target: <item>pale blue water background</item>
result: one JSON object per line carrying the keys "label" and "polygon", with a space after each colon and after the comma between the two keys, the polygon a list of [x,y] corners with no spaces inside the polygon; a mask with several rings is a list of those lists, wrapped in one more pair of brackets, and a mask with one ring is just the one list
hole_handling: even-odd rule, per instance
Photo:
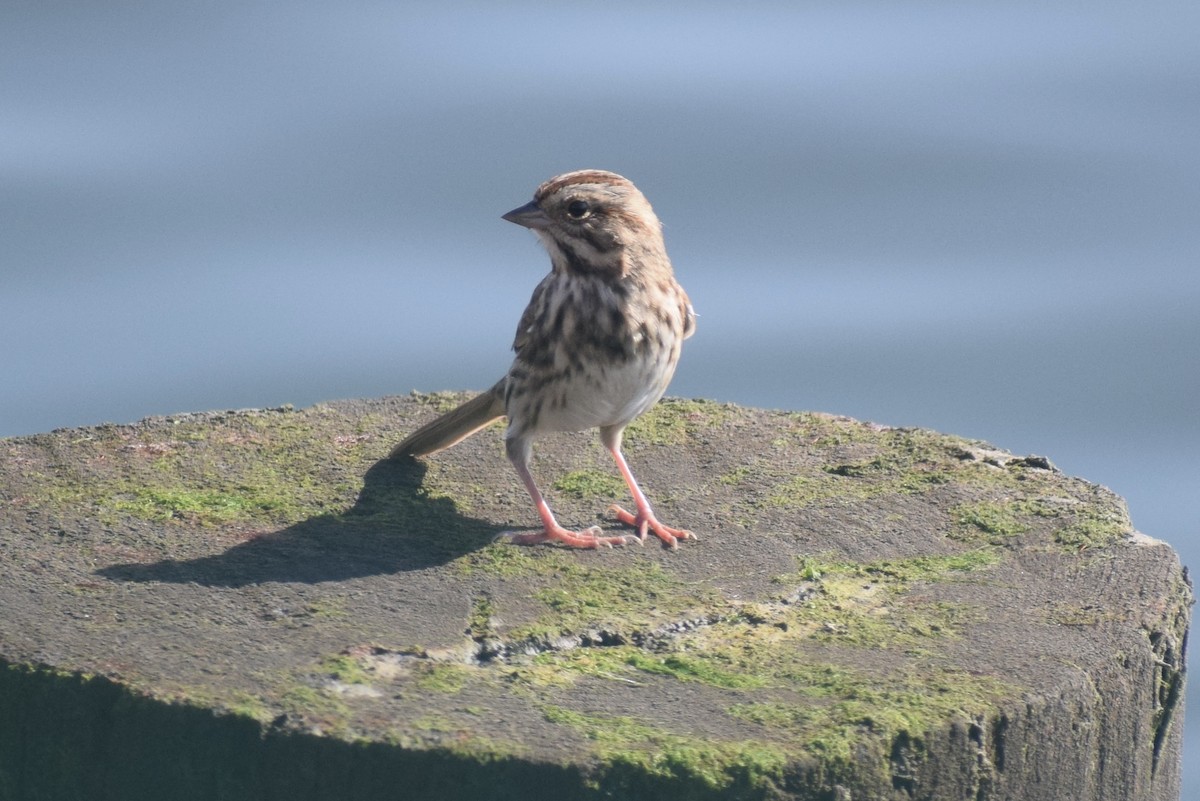
{"label": "pale blue water background", "polygon": [[[671,393],[793,409],[815,409],[982,438],[1019,453],[1034,452],[1126,496],[1139,529],[1172,542],[1191,565],[1200,555],[1200,3],[810,3],[801,5],[611,4],[590,7],[335,3],[44,3],[0,4],[0,437],[180,411],[274,405],[491,384],[505,367],[516,319],[548,262],[529,234],[498,219],[552,173],[580,167],[613,168],[638,182],[666,223],[669,250],[701,316]],[[1184,797],[1200,797],[1200,728],[1190,726]]]}

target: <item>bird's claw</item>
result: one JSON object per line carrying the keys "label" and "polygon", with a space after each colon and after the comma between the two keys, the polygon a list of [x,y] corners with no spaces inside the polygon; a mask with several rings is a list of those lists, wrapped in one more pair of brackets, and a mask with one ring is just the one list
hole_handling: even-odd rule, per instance
{"label": "bird's claw", "polygon": [[617,504],[612,504],[609,509],[621,523],[634,527],[637,531],[635,538],[640,544],[644,544],[649,532],[653,531],[665,546],[673,550],[678,550],[678,540],[698,540],[697,536],[689,530],[673,528],[665,525],[660,522],[649,508],[639,510],[637,515],[632,514]]}

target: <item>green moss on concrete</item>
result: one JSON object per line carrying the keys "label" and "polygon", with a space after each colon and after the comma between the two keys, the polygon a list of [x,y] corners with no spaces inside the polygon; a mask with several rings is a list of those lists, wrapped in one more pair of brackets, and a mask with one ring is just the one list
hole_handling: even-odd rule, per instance
{"label": "green moss on concrete", "polygon": [[990,542],[1000,544],[1012,537],[1027,532],[1030,527],[1013,503],[983,500],[959,505],[950,510],[959,529],[952,535],[957,539],[969,540],[977,538],[981,534]]}
{"label": "green moss on concrete", "polygon": [[1082,482],[1074,482],[1075,495],[1062,494],[1062,487],[1053,495],[1041,494],[1038,487],[1033,488],[1037,494],[1018,493],[999,500],[984,500],[960,505],[951,510],[958,525],[951,536],[962,541],[980,540],[1000,545],[1013,538],[1041,527],[1049,527],[1054,544],[1066,550],[1080,550],[1105,547],[1118,541],[1134,530],[1123,501],[1102,488]]}
{"label": "green moss on concrete", "polygon": [[286,714],[307,722],[318,731],[336,736],[348,734],[353,716],[351,707],[334,692],[329,689],[320,689],[297,683],[283,692],[279,699],[279,704]]}
{"label": "green moss on concrete", "polygon": [[[799,466],[792,475],[776,479],[773,487],[761,501],[764,505],[795,508],[858,505],[897,495],[924,495],[955,487],[992,496],[960,503],[951,509],[952,538],[1010,546],[1012,539],[1031,532],[1043,532],[1059,548],[1074,550],[1104,547],[1118,541],[1132,530],[1125,507],[1118,497],[1099,487],[1078,480],[1061,478],[1053,470],[1033,468],[1027,460],[1007,459],[983,443],[912,429],[877,429],[861,423],[825,418],[819,415],[798,415],[795,436],[806,447],[830,452],[817,466]],[[744,467],[719,480],[738,485],[754,474],[754,468]]]}
{"label": "green moss on concrete", "polygon": [[[114,522],[126,515],[146,520],[213,525],[227,524],[282,525],[349,506],[359,485],[357,475],[331,473],[330,465],[355,465],[362,455],[350,454],[337,420],[322,421],[319,414],[282,411],[244,412],[218,416],[200,415],[180,418],[165,431],[161,428],[101,429],[80,448],[82,458],[56,464],[52,472],[38,475],[37,495],[28,499],[32,506],[83,506],[102,521]],[[121,470],[113,470],[114,459],[121,463]]]}
{"label": "green moss on concrete", "polygon": [[535,592],[534,597],[544,605],[546,611],[535,622],[507,631],[507,636],[517,639],[553,636],[596,628],[610,628],[620,631],[640,630],[690,610],[704,608],[715,600],[715,593],[703,586],[686,584],[657,564],[639,565],[635,567],[610,567],[567,560],[553,573],[553,581]]}
{"label": "green moss on concrete", "polygon": [[424,691],[446,694],[454,694],[462,690],[468,683],[477,670],[463,665],[452,663],[420,663],[414,668],[415,682],[417,687]]}
{"label": "green moss on concrete", "polygon": [[999,700],[1010,696],[1016,688],[992,678],[936,668],[922,670],[921,675],[901,674],[885,677],[840,666],[819,663],[796,666],[795,687],[802,699],[794,702],[772,701],[733,704],[728,710],[730,716],[756,724],[815,757],[845,766],[873,751],[878,759],[890,753],[891,743],[901,736],[918,741],[950,720],[973,720],[993,713]]}
{"label": "green moss on concrete", "polygon": [[999,557],[988,549],[940,557],[919,557],[863,563],[801,561],[797,574],[776,579],[786,586],[809,585],[809,594],[803,601],[767,615],[775,625],[804,632],[814,639],[879,650],[897,650],[918,655],[934,648],[936,639],[956,636],[976,617],[971,609],[963,605],[910,597],[911,584],[944,579],[948,573],[967,573],[985,568],[999,561]]}
{"label": "green moss on concrete", "polygon": [[628,493],[624,482],[618,475],[598,470],[587,469],[566,473],[554,481],[553,488],[560,493],[578,499],[600,499],[611,500]]}
{"label": "green moss on concrete", "polygon": [[627,653],[626,664],[644,673],[669,676],[680,681],[694,681],[717,687],[732,689],[743,689],[763,686],[767,681],[763,676],[734,672],[716,665],[713,660],[685,653],[674,653],[663,656],[638,650]]}
{"label": "green moss on concrete", "polygon": [[[996,550],[982,548],[953,554],[864,562],[807,559],[777,581],[783,588],[806,587],[801,599],[749,603],[725,599],[708,589],[705,607],[713,618],[699,625],[656,637],[653,650],[633,643],[551,650],[522,662],[472,667],[454,663],[421,665],[412,675],[416,686],[430,692],[459,693],[484,684],[498,690],[536,698],[583,680],[642,684],[668,682],[696,683],[739,695],[729,708],[731,718],[760,727],[761,736],[698,744],[628,717],[589,714],[558,706],[547,706],[547,718],[583,734],[599,763],[598,776],[630,768],[657,777],[669,776],[718,790],[738,781],[772,782],[785,754],[806,753],[831,765],[850,766],[852,755],[879,754],[881,770],[896,736],[918,739],[950,718],[987,715],[996,699],[1016,690],[992,678],[951,672],[939,665],[937,641],[956,635],[972,619],[969,608],[912,597],[913,589],[925,583],[985,571],[1002,559]],[[603,622],[629,637],[658,619],[654,613],[680,596],[681,585],[657,566],[631,571],[583,566],[575,560],[556,565],[555,582],[538,594],[547,611],[534,624],[502,633],[511,640],[533,637],[535,632],[576,633]],[[896,652],[887,671],[857,670],[841,665],[810,661],[811,641]],[[490,631],[494,611],[490,600],[477,602],[469,628]]]}
{"label": "green moss on concrete", "polygon": [[204,525],[218,524],[266,518],[286,517],[295,505],[290,497],[268,494],[263,486],[243,486],[232,490],[193,490],[161,487],[132,487],[125,491],[114,491],[107,503],[115,510],[148,520],[168,521],[184,519]]}
{"label": "green moss on concrete", "polygon": [[868,443],[877,440],[881,427],[872,424],[844,417],[815,412],[784,412],[783,417],[790,422],[790,428],[785,435],[776,438],[772,444],[780,449],[796,446],[806,449],[832,450],[858,443]]}
{"label": "green moss on concrete", "polygon": [[737,407],[705,400],[667,398],[662,400],[643,415],[635,420],[625,431],[625,441],[631,444],[680,445],[689,441],[699,433],[720,425],[735,414]]}
{"label": "green moss on concrete", "polygon": [[350,614],[346,608],[346,598],[338,596],[326,596],[310,600],[304,607],[305,612],[312,617],[329,620],[349,618]]}
{"label": "green moss on concrete", "polygon": [[841,504],[860,501],[888,492],[888,488],[881,487],[859,482],[846,482],[826,473],[817,472],[809,474],[799,474],[777,485],[768,499],[771,505],[790,507],[805,507],[827,502],[835,502]]}
{"label": "green moss on concrete", "polygon": [[1054,539],[1057,544],[1070,551],[1101,548],[1114,544],[1129,535],[1134,530],[1124,501],[1107,490],[1092,485],[1090,496],[1065,505],[1056,505],[1041,512],[1065,524],[1055,529]]}
{"label": "green moss on concrete", "polygon": [[[737,693],[742,700],[730,706],[731,717],[763,726],[762,738],[708,744],[701,749],[673,748],[668,737],[628,718],[583,715],[569,710],[555,710],[555,720],[583,731],[595,744],[595,755],[610,764],[635,764],[651,772],[668,769],[648,760],[649,747],[674,753],[669,770],[679,775],[702,776],[713,786],[721,786],[747,755],[804,752],[833,764],[850,765],[852,754],[877,753],[883,766],[893,739],[903,734],[915,739],[953,717],[974,717],[987,714],[998,699],[1017,690],[993,678],[949,671],[939,664],[938,640],[954,636],[971,618],[971,610],[957,605],[917,600],[907,595],[916,585],[953,575],[967,576],[996,564],[1000,558],[988,548],[958,554],[860,563],[807,561],[795,575],[779,577],[788,586],[797,580],[810,585],[806,601],[745,604],[726,601],[721,618],[658,640],[653,651],[632,644],[543,652],[529,666],[504,668],[528,682],[552,674],[557,687],[568,672],[596,680],[642,684],[665,681],[693,682]],[[809,661],[807,642],[827,640],[864,649],[897,651],[887,672],[871,671]],[[767,759],[758,778],[766,781],[772,761]],[[713,601],[709,609],[721,610],[721,602]]]}
{"label": "green moss on concrete", "polygon": [[[530,579],[538,585],[530,593],[544,610],[533,621],[505,629],[501,633],[509,640],[554,638],[564,634],[600,628],[621,632],[638,631],[716,602],[718,595],[705,584],[685,582],[655,563],[618,566],[580,560],[579,555],[564,549],[523,549],[504,543],[495,543],[456,560],[455,567],[464,577],[479,574],[508,579]],[[469,626],[473,631],[483,616],[473,614]],[[485,611],[489,620],[496,611],[489,606]]]}
{"label": "green moss on concrete", "polygon": [[344,654],[325,657],[320,664],[320,671],[333,680],[346,684],[367,684],[371,681],[360,661],[352,656]]}
{"label": "green moss on concrete", "polygon": [[741,465],[726,473],[718,477],[718,482],[727,486],[737,486],[754,474],[754,470],[748,465]]}
{"label": "green moss on concrete", "polygon": [[[934,650],[937,639],[956,636],[976,618],[969,606],[910,597],[913,585],[959,575],[963,577],[996,564],[1002,559],[993,549],[983,548],[954,554],[858,563],[801,559],[796,573],[778,577],[775,582],[786,588],[779,601],[751,603],[726,599],[712,589],[685,585],[656,565],[629,569],[588,566],[569,561],[554,576],[554,581],[533,594],[546,608],[533,621],[498,632],[505,641],[553,643],[563,636],[601,630],[616,645],[546,652],[521,670],[539,671],[551,665],[579,674],[634,681],[640,672],[725,688],[783,686],[788,682],[787,667],[804,640],[831,641],[843,645],[921,655]],[[700,609],[708,621],[683,628],[668,636],[654,633],[659,628],[694,615]],[[632,641],[657,637],[658,650],[650,653]],[[787,600],[797,585],[805,588],[801,600]],[[489,604],[485,610],[489,627],[493,611]]]}
{"label": "green moss on concrete", "polygon": [[560,554],[550,549],[539,549],[517,548],[506,542],[494,542],[464,555],[453,562],[454,568],[463,577],[479,575],[501,578],[514,578],[538,575],[551,575],[566,563]]}
{"label": "green moss on concrete", "polygon": [[243,691],[236,691],[231,694],[230,700],[223,705],[224,709],[232,714],[252,719],[261,724],[266,724],[275,718],[276,714],[275,710],[265,702],[262,697]]}
{"label": "green moss on concrete", "polygon": [[597,756],[605,763],[600,772],[601,776],[633,768],[652,777],[665,778],[677,783],[678,797],[687,797],[688,785],[697,784],[709,790],[722,790],[734,785],[753,786],[780,781],[791,760],[784,750],[767,742],[743,741],[685,737],[652,726],[628,716],[583,713],[564,707],[548,704],[542,707],[546,721],[567,727],[594,743]]}
{"label": "green moss on concrete", "polygon": [[475,598],[470,615],[467,622],[467,634],[473,639],[477,641],[494,635],[492,619],[495,613],[495,608],[490,596],[482,595]]}
{"label": "green moss on concrete", "polygon": [[[989,567],[1002,561],[1002,556],[992,548],[982,547],[960,553],[881,560],[860,563],[847,561],[823,560],[811,557],[798,558],[799,568],[796,577],[802,580],[820,578],[827,581],[835,579],[868,579],[891,582],[894,589],[906,589],[909,583],[917,581],[931,581],[943,578],[948,574],[969,572]],[[789,581],[788,575],[775,580],[781,582]]]}
{"label": "green moss on concrete", "polygon": [[836,452],[847,442],[859,444],[858,451],[867,450],[869,455],[803,470],[778,484],[768,498],[770,505],[800,507],[824,504],[851,504],[887,495],[924,493],[957,480],[977,480],[969,474],[976,468],[964,464],[961,455],[964,441],[917,430],[897,429],[875,432],[872,440],[866,439],[868,429],[859,424],[833,425],[829,434],[821,437],[810,430],[807,434]]}

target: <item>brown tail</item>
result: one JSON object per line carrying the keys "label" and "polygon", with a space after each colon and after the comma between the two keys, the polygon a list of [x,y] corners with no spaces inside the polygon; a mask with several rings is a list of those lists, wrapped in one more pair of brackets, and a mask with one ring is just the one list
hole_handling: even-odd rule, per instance
{"label": "brown tail", "polygon": [[396,459],[406,456],[421,456],[433,454],[456,444],[505,414],[504,401],[505,378],[492,388],[413,432],[391,451],[389,458]]}

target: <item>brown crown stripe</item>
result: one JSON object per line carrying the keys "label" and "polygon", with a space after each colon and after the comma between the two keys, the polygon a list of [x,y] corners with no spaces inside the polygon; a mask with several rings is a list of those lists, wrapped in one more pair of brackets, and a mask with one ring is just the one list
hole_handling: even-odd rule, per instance
{"label": "brown crown stripe", "polygon": [[539,201],[545,197],[561,190],[566,187],[581,184],[620,185],[632,187],[631,183],[623,177],[615,173],[601,170],[583,170],[564,174],[551,179],[539,186],[535,194],[535,200]]}

